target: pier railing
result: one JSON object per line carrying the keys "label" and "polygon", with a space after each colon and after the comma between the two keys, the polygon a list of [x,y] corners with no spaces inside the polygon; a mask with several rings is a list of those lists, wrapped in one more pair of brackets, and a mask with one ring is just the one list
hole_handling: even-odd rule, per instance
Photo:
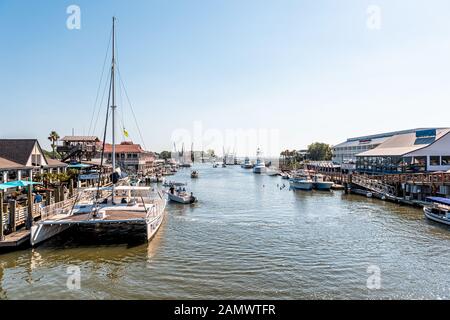
{"label": "pier railing", "polygon": [[379,181],[379,180],[360,175],[355,175],[353,176],[352,177],[352,183],[359,186],[363,187],[369,190],[380,194],[386,196],[391,197],[395,197],[395,188],[392,186]]}

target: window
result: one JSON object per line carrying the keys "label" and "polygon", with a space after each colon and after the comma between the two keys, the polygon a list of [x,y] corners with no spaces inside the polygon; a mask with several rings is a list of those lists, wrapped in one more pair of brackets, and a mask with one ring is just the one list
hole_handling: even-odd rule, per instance
{"label": "window", "polygon": [[450,165],[450,156],[442,156],[441,165]]}
{"label": "window", "polygon": [[433,166],[439,166],[441,161],[440,160],[440,156],[430,156],[430,165]]}

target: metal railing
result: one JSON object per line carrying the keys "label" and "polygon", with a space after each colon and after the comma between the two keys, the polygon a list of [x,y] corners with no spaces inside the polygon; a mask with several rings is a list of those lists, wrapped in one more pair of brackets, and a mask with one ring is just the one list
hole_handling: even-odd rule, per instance
{"label": "metal railing", "polygon": [[356,175],[352,176],[352,183],[360,186],[365,188],[369,190],[386,196],[395,197],[395,189],[393,186],[383,183],[378,180],[369,178],[361,175]]}

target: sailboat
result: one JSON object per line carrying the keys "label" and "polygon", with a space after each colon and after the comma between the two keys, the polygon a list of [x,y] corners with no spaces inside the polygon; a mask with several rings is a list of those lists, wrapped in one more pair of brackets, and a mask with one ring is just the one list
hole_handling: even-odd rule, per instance
{"label": "sailboat", "polygon": [[[161,191],[154,191],[149,187],[123,185],[119,184],[120,177],[117,171],[115,144],[115,115],[117,107],[115,101],[116,60],[115,55],[115,17],[113,17],[112,44],[112,58],[110,84],[110,94],[108,100],[108,109],[111,113],[112,127],[112,164],[113,172],[111,176],[112,185],[100,187],[100,181],[98,187],[84,189],[79,194],[72,208],[64,213],[55,215],[49,219],[40,221],[31,228],[31,244],[36,245],[65,230],[75,225],[81,228],[92,226],[110,231],[125,227],[132,228],[141,227],[145,230],[147,241],[151,240],[159,229],[165,217],[165,209],[167,201]],[[107,116],[103,141],[106,140]],[[102,153],[102,168],[103,166],[103,151]]]}

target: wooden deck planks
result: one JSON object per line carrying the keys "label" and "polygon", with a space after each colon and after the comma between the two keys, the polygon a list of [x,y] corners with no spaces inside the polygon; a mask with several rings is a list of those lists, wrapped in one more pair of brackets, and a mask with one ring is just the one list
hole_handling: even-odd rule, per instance
{"label": "wooden deck planks", "polygon": [[24,229],[5,236],[5,239],[2,241],[0,241],[0,248],[5,248],[16,247],[21,245],[28,241],[29,243],[30,239],[30,234],[31,234],[30,230],[26,230]]}

